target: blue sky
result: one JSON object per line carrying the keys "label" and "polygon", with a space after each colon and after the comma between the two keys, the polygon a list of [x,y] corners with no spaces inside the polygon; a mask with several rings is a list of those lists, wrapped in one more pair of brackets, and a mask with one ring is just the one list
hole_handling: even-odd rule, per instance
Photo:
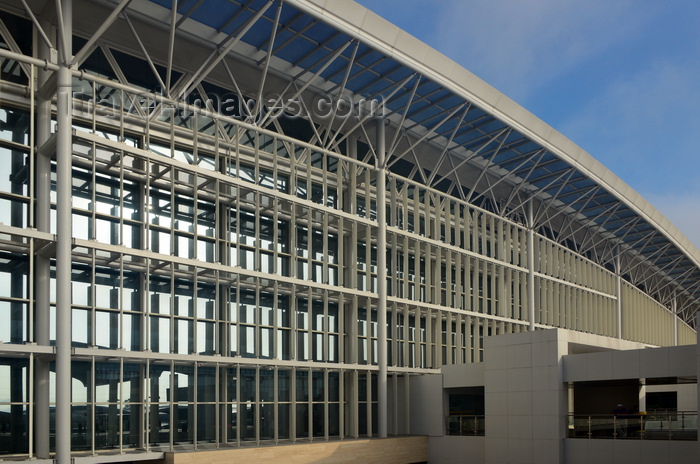
{"label": "blue sky", "polygon": [[430,2],[415,0],[360,0],[361,3],[451,58],[510,97],[582,147],[630,185],[663,213],[700,248],[700,2],[673,0],[568,0],[447,0]]}

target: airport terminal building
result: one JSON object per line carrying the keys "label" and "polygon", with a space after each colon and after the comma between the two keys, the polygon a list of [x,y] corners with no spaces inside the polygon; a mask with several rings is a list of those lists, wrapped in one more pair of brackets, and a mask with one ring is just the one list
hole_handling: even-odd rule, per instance
{"label": "airport terminal building", "polygon": [[[505,450],[527,462],[570,462],[595,440],[576,440],[577,423],[571,413],[596,413],[584,396],[637,398],[639,410],[666,399],[655,385],[673,385],[675,410],[697,408],[700,355],[695,316],[700,304],[700,251],[661,214],[588,153],[462,67],[353,1],[309,0],[0,0],[0,459],[64,464],[133,461],[189,462],[324,461],[372,457],[383,462],[450,462],[449,452],[459,452],[463,462],[510,462]],[[517,433],[515,424],[524,419],[533,430],[539,374],[548,380],[547,440]],[[660,452],[665,456],[700,456],[696,432]],[[608,444],[630,445],[616,428]],[[622,359],[627,370],[596,370],[592,366],[613,366]],[[520,374],[529,378],[529,389],[514,390]],[[463,436],[465,420],[472,419],[474,436]],[[494,404],[498,397],[514,405],[505,411]],[[637,431],[651,438],[653,426]]]}

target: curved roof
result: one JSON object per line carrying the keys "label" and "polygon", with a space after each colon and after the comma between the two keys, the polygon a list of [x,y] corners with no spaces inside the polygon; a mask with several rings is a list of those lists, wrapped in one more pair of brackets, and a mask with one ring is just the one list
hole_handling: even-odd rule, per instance
{"label": "curved roof", "polygon": [[[168,31],[210,46],[214,51],[180,89],[186,93],[220,64],[217,54],[235,56],[272,80],[292,76],[303,91],[350,94],[355,99],[381,99],[386,110],[389,165],[396,171],[462,199],[483,204],[505,217],[522,219],[527,198],[537,199],[536,227],[546,228],[554,239],[609,267],[619,253],[621,270],[626,279],[669,306],[676,298],[678,315],[692,326],[700,303],[700,252],[677,228],[643,198],[598,161],[561,134],[466,69],[364,7],[351,1],[311,0],[180,0],[175,15],[171,14],[172,0],[133,0],[127,7]],[[171,55],[178,50],[170,45]]]}

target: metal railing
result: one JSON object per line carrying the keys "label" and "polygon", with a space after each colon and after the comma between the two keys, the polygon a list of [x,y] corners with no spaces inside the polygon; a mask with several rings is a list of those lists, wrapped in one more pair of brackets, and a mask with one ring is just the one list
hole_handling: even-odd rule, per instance
{"label": "metal railing", "polygon": [[698,440],[697,425],[697,412],[669,411],[656,411],[645,413],[618,415],[609,414],[603,415],[581,415],[573,414],[569,415],[568,437],[572,438],[660,440]]}
{"label": "metal railing", "polygon": [[481,415],[451,415],[446,417],[447,425],[447,435],[464,436],[485,436],[485,416]]}

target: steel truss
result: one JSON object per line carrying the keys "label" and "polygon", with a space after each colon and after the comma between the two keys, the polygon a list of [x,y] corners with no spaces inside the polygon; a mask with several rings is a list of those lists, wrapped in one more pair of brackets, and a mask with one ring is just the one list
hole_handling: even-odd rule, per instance
{"label": "steel truss", "polygon": [[[340,436],[399,433],[397,398],[387,398],[388,389],[409,388],[399,375],[432,372],[443,364],[479,361],[483,336],[556,326],[659,344],[673,344],[690,337],[700,294],[698,260],[636,207],[546,145],[526,136],[518,126],[503,122],[423,69],[416,69],[359,33],[352,35],[308,13],[301,0],[229,2],[218,24],[203,23],[208,1],[178,2],[135,0],[88,2],[22,0],[21,8],[3,4],[3,10],[28,15],[41,47],[29,58],[1,20],[0,35],[7,47],[0,55],[26,83],[2,85],[14,104],[40,116],[30,144],[3,140],[2,145],[28,155],[38,178],[50,179],[52,158],[57,168],[57,234],[50,234],[51,187],[31,187],[29,228],[0,225],[2,248],[24,255],[48,281],[53,258],[57,273],[56,349],[49,349],[48,334],[30,337],[27,351],[37,363],[35,382],[49,375],[47,353],[57,359],[56,457],[59,464],[71,461],[71,352],[86,361],[117,359],[122,370],[125,362],[166,360],[174,374],[176,362],[209,363],[212,357],[191,352],[144,353],[148,336],[139,341],[140,350],[118,348],[71,347],[71,264],[144,275],[139,288],[146,295],[150,279],[188,280],[216,288],[215,304],[222,315],[228,300],[224,289],[235,288],[236,303],[244,295],[265,293],[292,301],[289,311],[299,310],[301,300],[322,302],[320,313],[327,320],[335,304],[341,313],[338,330],[272,325],[271,332],[298,335],[318,350],[319,360],[304,359],[292,344],[288,360],[247,358],[230,354],[231,335],[220,335],[216,366],[255,367],[258,385],[262,367],[286,368],[321,372],[327,385],[329,372],[341,371],[341,398],[355,402],[360,377],[369,383],[376,372],[379,385],[378,428],[372,427],[372,397],[366,400],[369,428],[358,423],[357,403],[340,422]],[[115,180],[119,192],[129,186],[140,219],[87,210],[72,205],[77,171],[92,173],[79,187],[88,191],[101,175]],[[210,236],[148,221],[156,190],[172,208],[182,198],[191,199],[194,231],[211,220]],[[153,89],[135,81],[124,53],[142,59],[157,84]],[[252,217],[256,245],[229,239],[231,225]],[[191,316],[191,322],[234,328],[240,338],[243,323],[224,318]],[[25,299],[37,315],[48,316],[50,301],[40,290]],[[99,221],[108,221],[122,240],[107,244],[96,235]],[[106,60],[112,78],[96,75],[85,63],[98,54]],[[239,106],[233,114],[221,114],[219,91],[226,91]],[[71,216],[83,214],[91,232],[71,230]],[[122,238],[134,223],[142,244],[130,247]],[[304,252],[282,251],[279,236],[288,225],[288,248],[305,246]],[[271,250],[261,246],[263,223],[271,222]],[[221,417],[216,416],[216,444],[228,442]],[[658,334],[640,325],[638,313],[658,322]],[[27,455],[49,458],[48,439]],[[376,335],[361,332],[356,321],[379,326]],[[49,408],[45,390],[31,411]],[[37,417],[37,430],[48,430],[48,414]],[[334,352],[329,341],[342,335],[346,341]],[[162,316],[142,313],[143,327]],[[72,36],[86,40],[73,56]],[[37,333],[49,332],[32,312]],[[318,249],[338,262],[311,257]],[[152,406],[144,391],[138,404],[147,409]],[[87,24],[83,7],[100,20]],[[249,325],[256,334],[268,329],[258,322]],[[76,84],[90,88],[84,95],[73,94]],[[181,252],[179,242],[202,244]],[[143,428],[140,446],[151,451]],[[51,112],[59,128],[50,136]],[[125,210],[125,194],[114,209]],[[323,416],[329,424],[327,397]],[[329,104],[319,116],[319,102]],[[170,313],[168,323],[182,322]],[[676,316],[686,322],[679,331]],[[88,311],[99,313],[93,301]]]}

